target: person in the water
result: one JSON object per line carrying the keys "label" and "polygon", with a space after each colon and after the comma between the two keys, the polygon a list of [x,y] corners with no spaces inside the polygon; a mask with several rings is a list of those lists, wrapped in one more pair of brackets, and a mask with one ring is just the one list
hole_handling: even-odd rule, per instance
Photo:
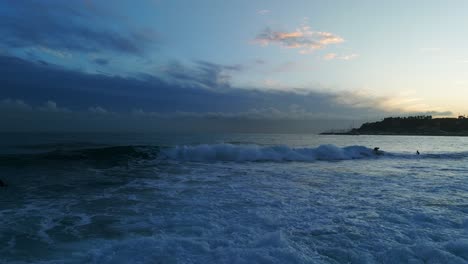
{"label": "person in the water", "polygon": [[6,183],[1,180],[0,181],[0,187],[5,187],[8,185]]}
{"label": "person in the water", "polygon": [[375,147],[373,150],[376,155],[380,155],[383,154],[383,150],[382,152],[379,147]]}

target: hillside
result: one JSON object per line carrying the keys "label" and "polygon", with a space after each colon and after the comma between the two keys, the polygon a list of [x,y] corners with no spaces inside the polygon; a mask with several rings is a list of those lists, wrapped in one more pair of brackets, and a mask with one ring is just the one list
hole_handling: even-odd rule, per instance
{"label": "hillside", "polygon": [[458,136],[468,136],[468,118],[461,116],[458,118],[432,118],[432,116],[413,116],[409,117],[389,117],[377,122],[364,123],[360,128],[354,129],[344,132],[336,133],[332,132],[322,133],[323,134],[334,134],[357,135],[435,135]]}

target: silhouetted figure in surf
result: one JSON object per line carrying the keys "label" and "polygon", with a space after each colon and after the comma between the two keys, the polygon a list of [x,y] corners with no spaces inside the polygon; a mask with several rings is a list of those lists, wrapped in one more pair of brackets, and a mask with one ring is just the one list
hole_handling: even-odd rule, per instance
{"label": "silhouetted figure in surf", "polygon": [[0,187],[5,187],[8,185],[6,183],[1,180],[0,181]]}
{"label": "silhouetted figure in surf", "polygon": [[373,150],[376,155],[382,155],[383,154],[383,150],[382,152],[379,147],[375,147]]}
{"label": "silhouetted figure in surf", "polygon": [[417,149],[416,154],[419,155],[420,155],[420,153]]}

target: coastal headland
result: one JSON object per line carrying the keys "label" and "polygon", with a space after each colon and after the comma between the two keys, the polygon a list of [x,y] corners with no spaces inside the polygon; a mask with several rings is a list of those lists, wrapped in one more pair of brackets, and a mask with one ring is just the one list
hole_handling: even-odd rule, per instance
{"label": "coastal headland", "polygon": [[351,129],[347,131],[331,131],[320,133],[323,135],[416,135],[439,136],[468,136],[468,119],[464,116],[460,116],[457,118],[432,118],[432,116],[411,116],[407,117],[389,117],[385,118],[381,121],[364,123],[361,127]]}

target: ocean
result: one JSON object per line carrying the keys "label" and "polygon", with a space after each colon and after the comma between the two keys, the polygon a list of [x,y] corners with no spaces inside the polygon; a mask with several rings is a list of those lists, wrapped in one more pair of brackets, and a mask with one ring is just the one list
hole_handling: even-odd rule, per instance
{"label": "ocean", "polygon": [[[337,136],[284,134],[171,134],[0,134],[0,178],[9,186],[0,188],[0,263],[468,263],[468,137],[384,136]],[[373,147],[381,147],[382,155],[375,155]]]}

